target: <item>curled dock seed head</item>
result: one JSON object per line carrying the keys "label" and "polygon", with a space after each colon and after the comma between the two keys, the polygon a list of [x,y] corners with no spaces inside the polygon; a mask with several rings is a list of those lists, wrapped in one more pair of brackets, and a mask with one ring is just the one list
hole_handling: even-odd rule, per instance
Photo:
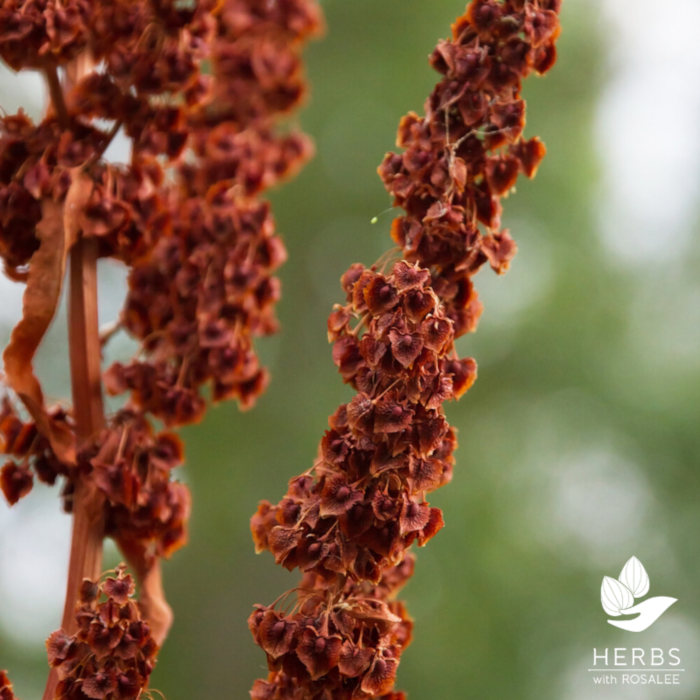
{"label": "curled dock seed head", "polygon": [[[260,194],[296,172],[314,152],[310,139],[294,127],[279,123],[301,102],[307,89],[300,56],[305,41],[322,30],[322,16],[316,0],[203,0],[189,3],[175,0],[92,2],[85,0],[7,0],[0,9],[0,57],[15,70],[34,69],[45,75],[51,100],[44,117],[34,122],[23,112],[0,115],[0,258],[8,278],[27,284],[22,315],[4,355],[6,380],[14,395],[0,404],[0,451],[10,457],[0,471],[0,488],[11,505],[29,493],[36,478],[49,484],[64,476],[63,504],[70,512],[81,493],[95,494],[104,512],[94,519],[101,533],[115,538],[140,581],[141,611],[150,611],[150,635],[161,643],[171,619],[155,567],[186,542],[191,498],[186,487],[172,478],[172,470],[182,462],[182,448],[173,433],[153,430],[153,418],[172,428],[201,420],[210,400],[236,399],[242,408],[250,407],[267,386],[268,376],[256,353],[255,339],[277,331],[275,308],[281,292],[276,272],[287,256],[269,207]],[[57,310],[68,257],[84,264],[84,244],[100,258],[115,258],[129,267],[127,299],[115,326],[136,340],[140,348],[133,360],[114,363],[103,376],[104,389],[125,398],[121,409],[105,417],[93,385],[98,383],[99,356],[87,381],[94,425],[78,425],[80,412],[47,407],[31,362]],[[136,698],[149,675],[155,648],[147,634],[121,574],[102,589],[108,601],[85,601],[79,615],[82,638],[55,632],[49,650],[60,681],[58,698]],[[106,151],[118,135],[129,142],[127,163],[110,162]],[[82,349],[70,347],[72,361],[80,353],[100,356],[96,326]],[[11,401],[21,400],[31,419],[20,418]],[[95,291],[80,290],[82,306],[94,302]],[[99,621],[114,611],[122,622]],[[124,665],[138,646],[138,661]],[[117,640],[135,638],[123,647]]]}
{"label": "curled dock seed head", "polygon": [[555,41],[559,33],[558,12],[559,2],[518,2],[489,0],[470,4],[468,11],[453,24],[453,39],[440,41],[429,61],[443,76],[427,100],[423,118],[412,112],[401,120],[397,140],[404,152],[387,154],[378,171],[396,205],[407,212],[393,222],[392,237],[402,248],[406,258],[432,270],[435,288],[455,324],[456,337],[475,329],[481,308],[469,278],[487,261],[498,274],[506,271],[517,249],[507,230],[501,229],[501,198],[513,189],[520,173],[532,178],[546,150],[539,138],[524,139],[525,104],[520,95],[521,80],[533,72],[546,72],[555,59]]}
{"label": "curled dock seed head", "polygon": [[[129,292],[120,325],[143,345],[140,360],[113,367],[108,375],[111,392],[130,392],[135,405],[174,425],[200,420],[206,407],[199,388],[209,385],[214,399],[237,398],[243,407],[250,406],[267,385],[267,374],[259,364],[252,339],[277,330],[274,308],[281,292],[274,273],[287,256],[267,205],[256,195],[297,171],[313,152],[310,140],[296,129],[281,130],[276,122],[302,100],[306,90],[300,56],[303,41],[321,30],[321,13],[314,0],[292,0],[264,5],[250,0],[207,1],[184,6],[179,3],[138,4],[128,0],[104,4],[76,0],[68,3],[11,2],[3,4],[0,55],[16,69],[64,66],[70,75],[76,55],[86,51],[100,68],[87,71],[68,86],[60,114],[51,112],[38,124],[21,112],[0,118],[0,256],[10,277],[21,281],[38,261],[46,198],[63,204],[80,169],[83,195],[77,209],[76,232],[99,239],[100,256],[117,258],[130,265]],[[105,162],[102,155],[118,131],[131,141],[131,160],[128,166]]]}
{"label": "curled dock seed head", "polygon": [[400,121],[397,141],[403,152],[387,154],[378,171],[402,215],[393,221],[392,236],[405,257],[388,272],[354,263],[340,279],[346,302],[335,306],[328,320],[328,338],[333,344],[333,359],[344,381],[358,393],[332,415],[312,470],[291,481],[286,496],[276,505],[264,500],[250,522],[256,551],[269,550],[280,565],[304,572],[291,612],[258,605],[248,621],[255,641],[266,651],[270,675],[256,682],[251,693],[254,700],[345,698],[404,698],[392,689],[401,653],[412,637],[410,618],[394,596],[414,570],[411,544],[425,545],[444,525],[442,512],[425,501],[426,494],[451,480],[457,436],[444,417],[443,404],[464,394],[477,378],[475,360],[457,357],[454,339],[475,329],[482,308],[470,278],[487,262],[499,274],[507,269],[517,247],[501,225],[501,198],[512,190],[521,172],[532,178],[546,149],[538,139],[524,140],[525,105],[520,96],[521,80],[533,71],[544,73],[555,60],[554,42],[558,34],[558,0],[473,0],[453,26],[453,39],[439,42],[429,61],[442,77],[425,104],[425,117],[411,112]]}
{"label": "curled dock seed head", "polygon": [[120,565],[113,576],[109,576],[101,583],[85,580],[80,590],[80,603],[76,611],[78,631],[68,636],[62,628],[52,633],[46,642],[50,667],[57,669],[59,680],[55,698],[70,700],[87,697],[103,700],[125,700],[138,697],[147,686],[149,677],[154,665],[157,646],[151,635],[148,623],[142,619],[137,604],[131,599],[134,592],[134,582],[124,565]]}

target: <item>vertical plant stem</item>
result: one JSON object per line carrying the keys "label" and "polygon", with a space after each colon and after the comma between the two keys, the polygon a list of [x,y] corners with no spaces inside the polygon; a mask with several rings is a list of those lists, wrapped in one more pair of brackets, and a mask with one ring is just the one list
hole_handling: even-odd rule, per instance
{"label": "vertical plant stem", "polygon": [[97,300],[97,263],[98,245],[95,239],[81,238],[73,247],[70,260],[69,333],[71,377],[78,446],[91,438],[103,427],[104,421],[101,380],[101,348],[99,336]]}
{"label": "vertical plant stem", "polygon": [[54,63],[48,63],[44,69],[44,73],[49,91],[52,106],[55,111],[60,123],[64,126],[67,124],[68,116],[62,88],[56,67]]}
{"label": "vertical plant stem", "polygon": [[[78,238],[70,253],[68,316],[69,357],[75,426],[78,451],[103,427],[104,421],[101,380],[101,347],[99,335],[97,300],[97,268],[98,246],[94,239]],[[75,481],[72,509],[73,517],[70,557],[65,599],[61,627],[70,635],[78,629],[75,613],[81,583],[84,578],[96,579],[101,575],[104,531],[104,497],[93,485],[78,477]],[[47,63],[44,72],[52,105],[63,128],[68,127],[68,114],[64,94],[55,64]],[[68,67],[67,78],[73,84],[89,71],[91,64],[88,56]],[[42,700],[54,700],[58,677],[53,668],[49,675]]]}
{"label": "vertical plant stem", "polygon": [[[72,249],[70,259],[70,282],[68,319],[69,329],[69,347],[72,390],[78,450],[102,428],[104,421],[100,369],[100,344],[98,328],[97,299],[97,241],[81,238]],[[73,502],[73,523],[70,560],[62,625],[66,633],[71,634],[77,630],[75,611],[81,583],[84,578],[97,579],[101,573],[104,530],[104,498],[94,485],[77,478]],[[43,695],[43,700],[53,700],[58,679],[52,669]]]}

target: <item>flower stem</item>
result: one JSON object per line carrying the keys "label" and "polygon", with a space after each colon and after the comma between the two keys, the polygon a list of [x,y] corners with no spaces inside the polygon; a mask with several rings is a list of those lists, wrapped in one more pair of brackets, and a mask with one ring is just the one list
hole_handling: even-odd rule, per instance
{"label": "flower stem", "polygon": [[46,64],[44,72],[48,87],[52,105],[58,118],[60,124],[64,127],[68,124],[68,114],[62,89],[56,66],[53,62]]}
{"label": "flower stem", "polygon": [[103,427],[104,421],[101,380],[101,346],[99,334],[97,300],[97,270],[98,242],[92,238],[81,238],[75,245],[71,253],[70,268],[69,327],[70,358],[72,390],[78,447],[84,442],[90,439]]}
{"label": "flower stem", "polygon": [[[102,428],[104,421],[100,371],[100,345],[97,308],[97,240],[81,238],[72,249],[70,258],[69,323],[69,348],[72,390],[78,450]],[[75,613],[81,583],[84,578],[97,579],[101,573],[104,530],[104,498],[94,486],[85,480],[77,478],[73,501],[73,523],[70,558],[62,627],[67,634],[73,634],[77,628]],[[53,700],[58,679],[52,669],[42,700]]]}

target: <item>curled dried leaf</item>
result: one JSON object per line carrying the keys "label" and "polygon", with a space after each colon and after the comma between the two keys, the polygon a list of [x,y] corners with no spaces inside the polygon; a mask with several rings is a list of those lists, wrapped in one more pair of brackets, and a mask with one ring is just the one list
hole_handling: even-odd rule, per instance
{"label": "curled dried leaf", "polygon": [[7,381],[21,399],[36,422],[38,428],[49,440],[54,451],[61,460],[71,463],[75,462],[75,452],[74,437],[65,425],[52,419],[47,412],[41,387],[33,371],[32,360],[56,312],[63,280],[67,253],[72,242],[66,234],[63,218],[63,205],[50,199],[42,201],[42,218],[36,228],[40,246],[31,258],[23,302],[23,316],[12,332],[9,344],[3,354]]}

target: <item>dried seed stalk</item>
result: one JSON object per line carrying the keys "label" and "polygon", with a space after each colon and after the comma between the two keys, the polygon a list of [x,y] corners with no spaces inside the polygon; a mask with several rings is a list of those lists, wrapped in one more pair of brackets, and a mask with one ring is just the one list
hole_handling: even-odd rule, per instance
{"label": "dried seed stalk", "polygon": [[[0,487],[11,505],[31,491],[34,477],[51,484],[63,479],[63,504],[74,516],[69,573],[62,627],[47,640],[51,671],[43,700],[98,697],[110,700],[136,698],[147,686],[158,646],[164,641],[173,618],[163,591],[160,561],[186,543],[190,500],[187,488],[172,478],[172,470],[183,461],[182,445],[174,432],[154,430],[152,417],[172,428],[202,419],[206,406],[205,388],[215,401],[234,397],[247,408],[266,387],[267,373],[258,361],[253,339],[276,331],[275,304],[281,294],[274,273],[286,255],[262,191],[295,172],[312,153],[311,141],[298,131],[279,129],[279,118],[298,104],[306,91],[299,54],[305,40],[321,29],[321,12],[313,0],[261,4],[258,0],[115,2],[12,0],[0,6],[0,56],[13,68],[43,71],[52,103],[42,121],[35,124],[22,112],[0,117],[0,253],[7,276],[26,285],[23,312],[4,355],[7,385],[15,391],[0,404],[0,447],[10,458],[0,470]],[[130,268],[127,302],[113,328],[131,334],[142,346],[137,358],[116,364],[101,378],[101,344],[97,324],[97,260],[112,256]],[[31,361],[56,311],[67,261],[69,261],[69,352],[73,401],[71,410],[47,406]],[[139,602],[133,601],[134,583],[123,567],[101,584],[103,537],[113,537],[139,581]],[[106,149],[120,130],[131,142],[129,165],[106,162]],[[104,416],[102,389],[125,396],[122,409]],[[14,697],[4,672],[0,677],[2,700]],[[20,399],[31,419],[21,419],[14,399]]]}
{"label": "dried seed stalk", "polygon": [[560,0],[473,0],[453,25],[452,39],[439,42],[430,62],[442,77],[425,104],[425,117],[412,113],[400,120],[397,142],[404,152],[388,154],[378,170],[395,203],[406,212],[392,223],[392,236],[405,257],[389,270],[355,264],[341,277],[346,303],[336,305],[328,320],[329,340],[333,342],[333,358],[343,378],[358,394],[331,416],[312,469],[291,480],[285,497],[275,506],[264,500],[250,522],[257,551],[270,550],[278,564],[303,571],[296,602],[288,612],[274,604],[258,605],[248,620],[253,637],[267,654],[269,677],[256,681],[251,693],[253,700],[357,700],[361,698],[404,699],[404,694],[393,689],[400,657],[411,638],[412,621],[395,595],[413,572],[412,544],[424,545],[443,526],[442,511],[427,504],[426,494],[450,481],[457,436],[444,417],[443,403],[460,397],[476,379],[476,363],[472,358],[458,359],[454,339],[475,329],[481,309],[471,278],[487,261],[498,274],[505,271],[517,248],[507,231],[500,229],[501,198],[511,190],[520,172],[532,177],[545,149],[537,139],[524,140],[524,101],[520,98],[521,80],[533,71],[544,73],[554,63]]}

